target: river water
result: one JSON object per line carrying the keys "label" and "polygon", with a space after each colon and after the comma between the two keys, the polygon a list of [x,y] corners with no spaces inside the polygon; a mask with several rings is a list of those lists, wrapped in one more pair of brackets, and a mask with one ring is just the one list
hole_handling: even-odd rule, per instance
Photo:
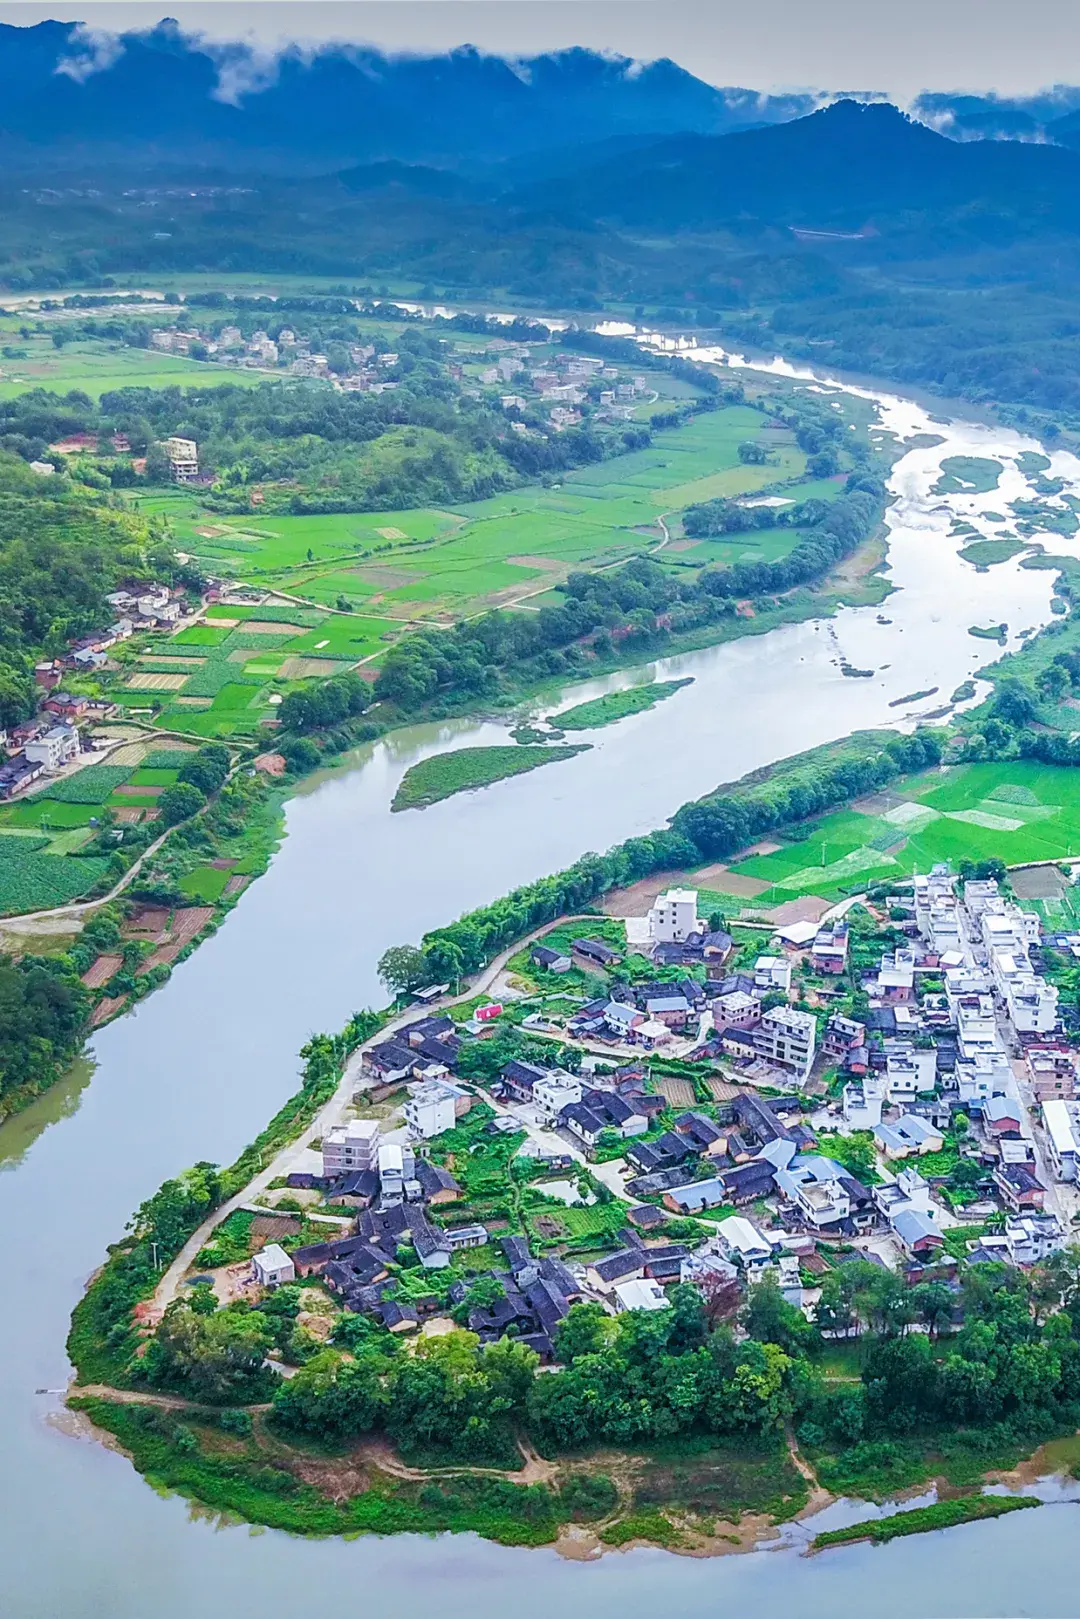
{"label": "river water", "polygon": [[[306,786],[287,808],[288,834],[269,871],[245,896],[224,927],[177,970],[164,988],[94,1038],[88,1059],[48,1096],[0,1131],[0,1229],[5,1243],[0,1386],[0,1612],[15,1619],[123,1619],[293,1615],[312,1602],[393,1608],[436,1603],[445,1616],[549,1615],[553,1606],[638,1617],[671,1607],[686,1617],[754,1608],[759,1618],[1080,1613],[1075,1506],[1063,1504],[877,1550],[856,1546],[808,1560],[791,1547],[705,1562],[642,1549],[581,1567],[547,1552],[508,1551],[469,1537],[314,1542],[213,1524],[178,1499],[160,1499],[119,1455],[64,1431],[65,1337],[71,1306],[134,1207],[168,1176],[201,1157],[227,1163],[296,1086],[299,1048],[312,1031],[339,1028],[353,1010],[381,999],[374,966],[382,950],[592,850],[659,826],[683,801],[754,767],[868,725],[906,722],[935,709],[999,649],[968,634],[969,626],[1006,622],[1010,647],[1051,617],[1052,575],[1005,562],[980,575],[960,559],[948,525],[958,515],[988,535],[1004,525],[986,516],[1027,489],[1014,457],[1039,446],[1017,434],[958,420],[942,425],[913,403],[877,395],[882,429],[901,437],[935,432],[943,444],[909,450],[893,469],[889,564],[896,591],[884,604],[663,661],[564,693],[562,706],[642,678],[693,674],[694,682],[654,709],[587,737],[595,746],[576,758],[418,812],[389,815],[392,793],[408,765],[435,750],[505,739],[502,725],[462,722],[401,732]],[[1007,469],[994,495],[932,495],[942,457],[993,454]],[[1080,494],[1080,461],[1055,455],[1053,468]],[[889,703],[937,687],[937,695],[894,707]],[[842,659],[874,676],[844,677]],[[1053,551],[1079,549],[1050,536]]]}

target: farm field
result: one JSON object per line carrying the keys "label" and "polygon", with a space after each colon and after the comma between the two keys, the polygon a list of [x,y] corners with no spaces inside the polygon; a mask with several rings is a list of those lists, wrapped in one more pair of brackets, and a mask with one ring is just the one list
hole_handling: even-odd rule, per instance
{"label": "farm field", "polygon": [[61,394],[77,389],[96,399],[105,393],[127,387],[167,388],[229,382],[252,387],[265,380],[265,374],[190,360],[152,350],[125,347],[105,340],[74,341],[57,350],[49,338],[34,335],[26,340],[13,333],[10,346],[26,351],[26,358],[6,358],[0,361],[0,398],[13,398],[33,388],[45,388]]}
{"label": "farm field", "polygon": [[809,894],[835,900],[883,877],[928,871],[935,862],[1000,858],[1010,865],[1056,859],[1080,852],[1080,784],[1074,771],[1021,760],[998,763],[973,763],[941,768],[900,780],[885,792],[812,823],[807,839],[788,843],[772,854],[751,857],[731,867],[731,872],[769,885],[752,899],[755,907],[766,907]]}
{"label": "farm field", "polygon": [[[327,612],[302,606],[214,606],[209,607],[205,621],[154,641],[120,685],[110,691],[110,698],[129,710],[148,710],[153,703],[162,705],[155,721],[160,727],[202,738],[254,737],[273,715],[275,702],[305,679],[330,676],[365,659],[376,658],[405,628],[398,619]],[[147,780],[145,786],[163,785]]]}
{"label": "farm field", "polygon": [[[331,608],[346,600],[353,608],[395,620],[450,620],[539,596],[562,583],[572,568],[606,566],[660,545],[659,515],[671,514],[674,537],[661,557],[682,566],[784,556],[799,540],[799,530],[778,527],[720,540],[690,540],[680,536],[676,514],[688,504],[717,497],[748,494],[779,481],[792,480],[789,499],[837,495],[840,482],[802,479],[807,459],[787,431],[763,426],[761,413],[739,404],[703,413],[676,428],[658,431],[650,447],[571,472],[556,486],[531,485],[449,509],[307,516],[226,516],[206,512],[193,494],[159,492],[137,498],[142,511],[168,515],[178,544],[213,572],[292,594]],[[740,442],[755,438],[769,447],[771,465],[743,465],[737,452]]]}

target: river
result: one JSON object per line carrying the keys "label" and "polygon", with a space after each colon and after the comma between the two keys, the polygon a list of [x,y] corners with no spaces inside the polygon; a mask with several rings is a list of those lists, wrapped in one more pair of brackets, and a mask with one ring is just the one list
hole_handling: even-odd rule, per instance
{"label": "river", "polygon": [[[226,924],[150,998],[94,1038],[86,1065],[0,1132],[0,1223],[5,1251],[0,1392],[0,1611],[17,1619],[124,1619],[295,1615],[313,1602],[399,1608],[423,1600],[445,1615],[547,1614],[560,1603],[635,1618],[671,1606],[687,1617],[752,1606],[760,1616],[1076,1614],[1080,1558],[1071,1504],[875,1549],[852,1547],[807,1560],[790,1548],[704,1562],[642,1549],[580,1567],[546,1552],[508,1551],[468,1537],[311,1542],[214,1524],[177,1499],[160,1499],[120,1456],[64,1431],[65,1337],[71,1306],[134,1207],[168,1176],[200,1157],[228,1162],[296,1086],[298,1050],[311,1031],[339,1028],[353,1010],[381,999],[374,968],[380,952],[577,856],[660,825],[683,801],[756,766],[864,726],[907,721],[936,708],[999,649],[969,636],[968,626],[1007,622],[1009,646],[1051,618],[1052,575],[1005,562],[980,575],[958,558],[952,515],[991,535],[1002,524],[986,516],[1027,488],[1014,457],[1039,446],[1017,434],[958,420],[943,425],[909,402],[878,395],[882,428],[902,438],[934,432],[944,443],[906,452],[893,469],[889,564],[896,591],[885,603],[660,662],[566,692],[563,705],[648,675],[696,677],[667,702],[586,738],[595,746],[576,758],[423,811],[389,815],[390,798],[407,765],[433,751],[506,737],[502,725],[464,721],[398,733],[307,785],[287,807],[288,834],[265,877],[252,886]],[[1007,468],[994,495],[932,495],[942,457],[994,454]],[[1055,455],[1053,468],[1080,494],[1080,461]],[[892,701],[935,686],[938,695],[890,709]],[[875,673],[868,679],[844,677],[841,661]],[[1049,537],[1052,549],[1080,554],[1076,544]]]}

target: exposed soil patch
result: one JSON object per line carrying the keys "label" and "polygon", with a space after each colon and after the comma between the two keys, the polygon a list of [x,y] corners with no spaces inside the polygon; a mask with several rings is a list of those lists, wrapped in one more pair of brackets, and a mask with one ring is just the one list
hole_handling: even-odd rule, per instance
{"label": "exposed soil patch", "polygon": [[230,877],[226,883],[223,893],[229,895],[237,893],[243,890],[251,880],[249,875],[238,874]]}
{"label": "exposed soil patch", "polygon": [[816,896],[802,896],[771,908],[764,913],[768,921],[782,926],[801,921],[817,922],[830,909],[833,902]]}
{"label": "exposed soil patch", "polygon": [[606,914],[621,917],[646,915],[658,895],[674,884],[685,880],[685,873],[671,871],[652,875],[624,888],[611,890],[603,899],[603,909]]}
{"label": "exposed soil patch", "polygon": [[691,1107],[695,1100],[694,1085],[688,1080],[679,1076],[661,1075],[658,1079],[658,1089],[672,1107]]}
{"label": "exposed soil patch", "polygon": [[136,939],[157,940],[163,939],[167,933],[170,914],[167,908],[146,906],[137,909],[123,925],[121,930],[123,937]]}
{"label": "exposed soil patch", "polygon": [[772,885],[760,879],[727,871],[721,871],[718,875],[710,879],[706,886],[715,891],[736,897],[752,899],[764,892]]}
{"label": "exposed soil patch", "polygon": [[[255,620],[244,621],[243,632],[258,635],[272,635],[280,638],[296,636],[306,633],[303,626],[284,623]],[[215,625],[224,621],[214,620]]]}
{"label": "exposed soil patch", "polygon": [[126,690],[141,692],[176,691],[181,689],[189,677],[188,673],[174,674],[154,674],[145,672],[133,675],[126,683]]}
{"label": "exposed soil patch", "polygon": [[138,974],[142,975],[161,965],[171,965],[180,951],[180,946],[175,944],[169,944],[158,947],[141,963],[138,969]]}
{"label": "exposed soil patch", "polygon": [[288,656],[278,670],[279,677],[289,679],[300,679],[331,676],[340,669],[340,664],[338,660],[314,657]]}
{"label": "exposed soil patch", "polygon": [[81,981],[87,988],[94,989],[101,988],[110,980],[123,964],[123,956],[113,955],[101,955],[82,976]]}
{"label": "exposed soil patch", "polygon": [[95,1028],[117,1013],[126,1004],[126,996],[120,996],[113,998],[106,998],[99,1002],[90,1019],[90,1027]]}
{"label": "exposed soil patch", "polygon": [[1018,899],[1052,899],[1060,897],[1069,885],[1055,865],[1045,864],[1011,872],[1009,880]]}
{"label": "exposed soil patch", "polygon": [[277,777],[286,774],[287,764],[285,758],[279,753],[268,752],[258,755],[254,761],[254,768],[268,775]]}
{"label": "exposed soil patch", "polygon": [[142,785],[124,784],[114,788],[115,794],[122,795],[148,797],[158,797],[165,789],[163,785]]}
{"label": "exposed soil patch", "polygon": [[194,937],[214,915],[214,908],[209,906],[178,909],[174,914],[170,930],[171,939],[177,941],[181,947]]}

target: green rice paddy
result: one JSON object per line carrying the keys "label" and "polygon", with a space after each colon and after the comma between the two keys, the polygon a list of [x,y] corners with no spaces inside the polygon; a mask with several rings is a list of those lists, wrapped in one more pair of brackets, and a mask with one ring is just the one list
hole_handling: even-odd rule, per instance
{"label": "green rice paddy", "polygon": [[[1000,858],[1010,865],[1053,860],[1080,853],[1080,775],[1074,771],[1022,761],[944,767],[905,779],[866,803],[864,810],[851,808],[812,822],[807,838],[784,844],[776,853],[751,857],[734,865],[731,870],[770,885],[752,904],[765,907],[808,894],[835,900],[891,875],[908,877],[913,871],[926,872],[935,862]],[[1045,904],[1067,909],[1064,901]]]}
{"label": "green rice paddy", "polygon": [[[764,428],[761,413],[744,406],[729,406],[656,433],[650,447],[571,472],[555,487],[533,485],[449,509],[320,515],[224,516],[204,511],[194,494],[171,492],[138,498],[143,511],[168,514],[178,544],[213,572],[288,592],[329,608],[348,602],[356,611],[394,622],[456,618],[528,598],[531,604],[575,568],[604,566],[659,547],[663,536],[657,520],[662,514],[673,517],[672,540],[658,554],[663,562],[682,567],[784,556],[799,540],[799,530],[779,527],[717,540],[695,541],[680,536],[676,513],[689,504],[718,497],[748,494],[779,481],[800,480],[788,491],[793,500],[838,494],[839,482],[802,479],[807,459],[788,432]],[[771,451],[768,466],[744,466],[738,458],[738,444],[759,437]]]}
{"label": "green rice paddy", "polygon": [[164,388],[180,386],[205,386],[221,382],[250,387],[266,380],[264,373],[225,367],[147,349],[127,348],[118,343],[96,339],[71,342],[59,350],[55,349],[49,335],[15,339],[18,348],[26,350],[26,358],[5,359],[0,367],[0,398],[13,398],[33,388],[43,388],[63,394],[76,388],[97,400],[102,394],[127,387]]}

